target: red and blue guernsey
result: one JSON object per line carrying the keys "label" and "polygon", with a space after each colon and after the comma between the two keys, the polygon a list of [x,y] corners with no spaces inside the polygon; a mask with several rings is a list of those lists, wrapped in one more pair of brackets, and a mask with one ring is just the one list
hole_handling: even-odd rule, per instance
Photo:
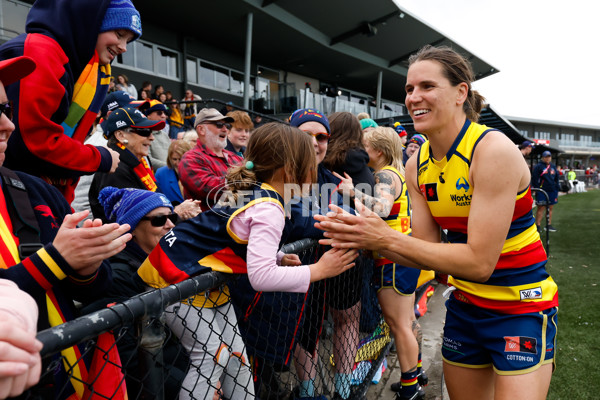
{"label": "red and blue guernsey", "polygon": [[[532,213],[532,199],[530,186],[521,192],[516,194],[514,211],[509,231],[494,271],[487,282],[479,283],[456,277],[449,277],[448,283],[456,288],[453,294],[456,299],[484,308],[507,314],[517,314],[541,311],[558,305],[558,295],[557,286],[545,268],[547,257],[535,225],[535,220]],[[472,157],[477,145],[491,128],[467,120],[449,151],[442,160],[435,160],[430,154],[428,141],[419,149],[418,185],[435,220],[442,229],[447,229],[449,243],[466,243],[469,214],[474,185],[469,182],[469,171]]]}
{"label": "red and blue guernsey", "polygon": [[263,183],[252,190],[244,191],[243,196],[234,199],[225,192],[221,198],[228,205],[218,206],[201,213],[196,217],[178,224],[175,228],[165,235],[138,270],[139,275],[150,287],[161,288],[182,281],[190,277],[210,270],[235,274],[247,274],[246,254],[248,241],[238,237],[230,228],[231,220],[240,213],[252,206],[261,202],[273,202],[277,204],[283,209],[283,198],[270,186]]}
{"label": "red and blue guernsey", "polygon": [[110,65],[100,65],[96,45],[101,25],[111,0],[36,0],[28,15],[25,29],[27,33],[10,40],[0,46],[0,60],[24,55],[33,58],[36,63],[35,71],[21,80],[6,87],[7,97],[13,102],[15,131],[10,136],[4,166],[40,177],[59,189],[70,204],[79,176],[98,172],[108,172],[112,164],[112,157],[106,148],[82,144],[90,130],[106,95],[110,78]]}

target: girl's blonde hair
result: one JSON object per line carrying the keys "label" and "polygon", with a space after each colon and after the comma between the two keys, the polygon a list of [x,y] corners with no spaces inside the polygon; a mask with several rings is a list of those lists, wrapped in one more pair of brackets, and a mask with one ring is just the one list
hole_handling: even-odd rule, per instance
{"label": "girl's blonde hair", "polygon": [[385,165],[390,165],[396,168],[404,177],[403,154],[403,146],[400,138],[394,129],[387,127],[380,126],[372,130],[363,133],[364,139],[369,145],[369,146],[375,150],[381,151],[384,159]]}
{"label": "girl's blonde hair", "polygon": [[230,190],[236,195],[236,191],[253,189],[255,184],[270,181],[277,169],[284,168],[285,183],[296,184],[300,186],[308,181],[312,183],[316,182],[316,158],[311,137],[299,129],[285,124],[273,122],[263,125],[256,129],[250,137],[244,160],[240,166],[234,167],[228,172],[226,179]]}

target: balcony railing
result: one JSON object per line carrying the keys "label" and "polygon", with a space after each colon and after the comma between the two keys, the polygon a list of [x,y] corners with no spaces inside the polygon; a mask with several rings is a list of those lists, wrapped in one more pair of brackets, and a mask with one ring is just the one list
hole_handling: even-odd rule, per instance
{"label": "balcony railing", "polygon": [[600,148],[600,142],[594,142],[578,140],[558,140],[558,143],[560,147],[568,147],[589,148]]}

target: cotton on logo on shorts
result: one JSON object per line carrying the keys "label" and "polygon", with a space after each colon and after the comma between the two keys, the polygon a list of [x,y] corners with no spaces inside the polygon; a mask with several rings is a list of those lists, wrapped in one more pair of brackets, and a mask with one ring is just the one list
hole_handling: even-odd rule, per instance
{"label": "cotton on logo on shorts", "polygon": [[525,300],[542,299],[542,291],[541,287],[536,287],[538,288],[535,288],[520,290],[520,298],[521,300]]}

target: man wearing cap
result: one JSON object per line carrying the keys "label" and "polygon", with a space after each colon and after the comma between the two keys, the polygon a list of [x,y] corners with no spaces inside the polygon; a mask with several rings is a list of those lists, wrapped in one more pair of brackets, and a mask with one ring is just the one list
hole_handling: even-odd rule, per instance
{"label": "man wearing cap", "polygon": [[[76,229],[76,225],[86,216],[87,212],[71,214],[71,209],[59,191],[40,179],[22,172],[15,172],[3,167],[0,171],[2,184],[0,191],[0,278],[13,281],[24,291],[33,297],[39,309],[39,318],[28,328],[23,325],[23,318],[0,317],[0,331],[5,332],[9,327],[20,339],[10,338],[2,347],[2,362],[15,361],[23,365],[0,371],[0,398],[17,396],[26,388],[36,383],[40,375],[39,347],[34,342],[35,331],[58,325],[77,316],[74,300],[81,302],[92,301],[100,296],[111,284],[110,265],[102,260],[122,251],[132,235],[126,234],[130,226],[116,224],[102,225],[100,221],[86,221],[81,229]],[[17,57],[0,62],[0,166],[2,166],[9,139],[15,127],[12,121],[13,113],[4,88],[30,74],[37,67],[31,57]],[[52,374],[46,374],[43,383],[35,388],[40,389],[31,398],[52,398],[50,393],[61,391],[65,398],[75,395],[75,388],[71,386],[62,363],[58,363]],[[10,346],[19,348],[30,356],[23,360],[12,360]],[[88,378],[80,367],[75,371],[69,371],[75,379],[85,382]],[[75,355],[74,347],[61,351],[67,355]],[[100,376],[95,387],[102,388],[103,380]],[[45,359],[44,368],[53,360]],[[115,392],[116,388],[112,387],[106,394]]]}
{"label": "man wearing cap", "polygon": [[80,176],[94,173],[98,171],[111,172],[115,170],[119,161],[117,153],[104,147],[83,144],[106,97],[111,75],[110,63],[119,55],[127,51],[127,44],[141,36],[141,17],[130,0],[37,0],[29,11],[24,34],[12,39],[0,46],[0,59],[24,55],[32,57],[38,66],[34,72],[19,82],[7,86],[7,96],[15,105],[15,131],[11,138],[6,157],[6,165],[13,169],[23,171],[42,178],[60,190],[70,204],[73,199],[75,187]]}
{"label": "man wearing cap", "polygon": [[107,186],[112,186],[118,188],[135,188],[156,191],[157,187],[155,178],[150,163],[147,159],[150,146],[154,139],[153,133],[162,129],[165,125],[165,121],[154,121],[147,119],[143,113],[133,106],[130,105],[116,110],[108,117],[106,125],[106,135],[108,139],[108,147],[118,153],[121,161],[116,171],[111,174],[104,172],[96,173],[92,182],[89,193],[89,200],[94,217],[107,221],[104,211],[98,199],[98,195],[101,189]]}
{"label": "man wearing cap", "polygon": [[[227,145],[227,134],[234,119],[230,117],[223,116],[219,111],[213,108],[204,108],[197,114],[194,125],[198,135],[197,146],[184,154],[179,165],[180,179],[184,189],[184,198],[191,198],[202,201],[202,210],[208,210],[219,199],[214,197],[217,193],[212,189],[218,189],[224,186],[226,173],[229,168],[242,163],[242,157],[224,149]],[[212,190],[214,195],[208,195]]]}
{"label": "man wearing cap", "polygon": [[531,153],[533,149],[533,143],[530,141],[525,140],[525,141],[518,146],[524,158],[527,158]]}
{"label": "man wearing cap", "polygon": [[544,151],[540,162],[533,168],[531,184],[532,188],[540,188],[548,194],[548,199],[542,192],[536,192],[536,203],[537,207],[536,216],[536,224],[539,232],[541,229],[541,224],[545,216],[547,206],[549,215],[548,224],[545,229],[551,232],[558,231],[551,225],[553,206],[558,203],[559,180],[559,175],[555,165],[551,163],[552,155],[550,151]]}
{"label": "man wearing cap", "polygon": [[149,120],[156,121],[165,121],[165,127],[159,131],[154,132],[154,140],[150,148],[149,156],[154,172],[159,168],[166,166],[166,162],[168,155],[168,149],[171,142],[169,135],[169,126],[167,125],[168,111],[167,107],[161,102],[157,100],[147,100],[138,107],[146,116]]}

